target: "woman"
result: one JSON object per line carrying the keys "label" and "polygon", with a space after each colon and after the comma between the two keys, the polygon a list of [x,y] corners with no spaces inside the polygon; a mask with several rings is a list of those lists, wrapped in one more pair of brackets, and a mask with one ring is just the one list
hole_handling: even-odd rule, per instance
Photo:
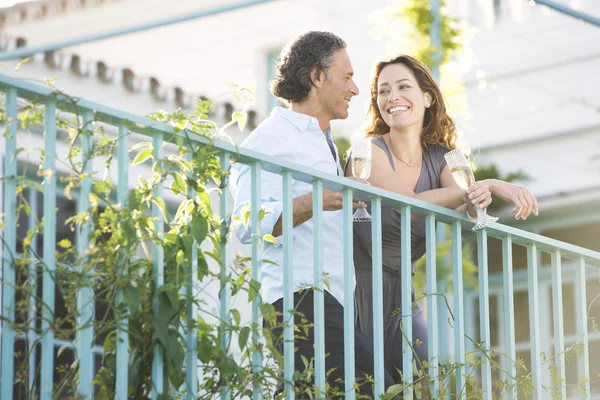
{"label": "woman", "polygon": [[[477,182],[466,192],[460,189],[454,180],[444,159],[444,154],[450,150],[456,148],[457,132],[454,122],[447,113],[442,95],[432,76],[425,66],[411,56],[402,55],[377,63],[371,86],[371,100],[367,116],[366,136],[372,138],[372,166],[369,180],[372,185],[441,206],[475,214],[474,205],[479,204],[484,210],[491,202],[491,194],[514,203],[516,218],[526,219],[532,212],[537,215],[537,200],[524,187],[497,180],[486,180]],[[383,278],[385,367],[394,377],[396,383],[402,382],[398,371],[402,370],[402,334],[400,330],[401,291],[400,270],[401,263],[400,248],[400,214],[394,209],[382,206]],[[371,223],[357,222],[354,226],[354,258],[357,282],[356,293],[358,327],[372,338],[372,292]],[[422,315],[422,311],[416,304],[413,308],[413,345],[417,366],[428,360],[427,324]],[[412,220],[411,260],[413,264],[425,253],[425,228],[423,220]],[[351,175],[351,168],[346,168],[346,175]]]}

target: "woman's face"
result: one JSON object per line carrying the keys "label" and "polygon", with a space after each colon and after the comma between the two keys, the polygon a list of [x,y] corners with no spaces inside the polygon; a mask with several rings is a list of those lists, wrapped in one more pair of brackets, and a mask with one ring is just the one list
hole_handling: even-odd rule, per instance
{"label": "woman's face", "polygon": [[430,105],[431,97],[428,93],[424,93],[419,86],[415,77],[411,70],[405,65],[401,63],[386,65],[380,73],[377,84],[377,102],[380,113],[385,123],[392,129],[404,128],[414,125],[418,125],[422,128],[425,110]]}

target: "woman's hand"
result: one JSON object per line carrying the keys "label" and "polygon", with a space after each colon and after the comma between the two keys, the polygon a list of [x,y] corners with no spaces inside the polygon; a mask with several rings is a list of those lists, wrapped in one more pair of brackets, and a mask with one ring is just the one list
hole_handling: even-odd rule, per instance
{"label": "woman's hand", "polygon": [[522,186],[499,180],[493,179],[495,180],[489,180],[492,193],[504,200],[512,202],[515,206],[512,211],[515,215],[515,220],[520,218],[524,220],[532,213],[536,216],[539,214],[537,198],[530,193],[528,189]]}
{"label": "woman's hand", "polygon": [[492,202],[492,189],[488,180],[484,180],[482,181],[476,181],[466,192],[465,201],[468,209],[472,205],[479,205],[484,211]]}

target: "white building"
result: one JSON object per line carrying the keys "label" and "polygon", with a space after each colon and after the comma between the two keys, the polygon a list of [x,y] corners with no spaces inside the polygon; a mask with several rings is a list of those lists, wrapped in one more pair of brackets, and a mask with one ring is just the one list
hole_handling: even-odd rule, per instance
{"label": "white building", "polygon": [[[539,199],[541,216],[517,223],[506,214],[503,222],[595,250],[600,250],[600,143],[600,27],[596,27],[523,0],[448,0],[448,9],[476,31],[471,43],[475,65],[464,75],[471,117],[458,119],[466,141],[474,151],[479,165],[494,163],[505,173],[521,170],[531,177],[527,185]],[[355,1],[329,0],[278,0],[179,24],[36,55],[15,73],[10,62],[2,72],[37,80],[57,76],[57,85],[68,93],[137,114],[146,114],[162,109],[190,108],[199,95],[216,100],[218,120],[228,116],[237,103],[226,95],[228,82],[244,85],[256,82],[253,124],[266,117],[274,102],[268,91],[268,81],[273,72],[274,61],[281,46],[302,32],[315,29],[335,32],[347,41],[361,94],[352,101],[349,119],[333,123],[335,134],[349,136],[358,132],[367,108],[370,72],[374,62],[390,51],[387,41],[379,39],[373,28],[382,15],[376,11],[392,4],[390,0]],[[4,51],[25,45],[35,46],[125,27],[200,10],[199,1],[180,0],[115,0],[59,1],[49,0],[22,4],[0,12]],[[526,262],[523,251],[515,250],[515,303],[521,306],[515,311],[527,310]],[[493,322],[492,346],[502,345],[502,323],[501,278],[491,276],[492,310],[497,310]],[[543,327],[552,332],[550,275],[547,267],[541,272],[540,303]],[[572,315],[574,300],[573,274],[565,271],[565,327],[570,330],[581,315]],[[591,315],[600,320],[600,302],[589,303],[600,293],[598,269],[588,275],[588,304]],[[562,0],[563,4],[600,17],[599,0]],[[518,356],[528,359],[528,323],[522,323],[524,331],[517,330]],[[500,245],[490,241],[490,274],[501,273]],[[600,335],[590,331],[590,360],[600,358]],[[548,355],[552,353],[551,335],[544,335],[541,347]],[[207,9],[233,1],[204,1],[201,6]],[[598,377],[600,363],[591,361],[591,377]],[[574,331],[567,331],[566,344],[576,341]],[[592,392],[600,397],[600,384],[592,383]],[[567,378],[570,384],[576,372],[570,371]],[[232,133],[238,142],[246,135]]]}

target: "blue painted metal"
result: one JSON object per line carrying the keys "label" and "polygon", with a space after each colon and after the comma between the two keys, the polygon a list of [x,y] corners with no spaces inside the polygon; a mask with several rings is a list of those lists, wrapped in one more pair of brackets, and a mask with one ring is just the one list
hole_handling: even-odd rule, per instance
{"label": "blue painted metal", "polygon": [[17,89],[13,88],[6,92],[6,115],[8,123],[8,131],[5,138],[6,154],[4,161],[4,202],[3,206],[4,216],[2,263],[2,362],[1,370],[2,384],[1,392],[2,398],[13,399],[13,384],[14,370],[13,366],[14,354],[14,330],[12,326],[15,316],[15,272],[14,259],[16,255],[17,231],[17,162],[16,158],[17,134]]}
{"label": "blue painted metal", "polygon": [[430,28],[430,38],[431,44],[434,50],[432,57],[433,64],[430,69],[436,81],[440,81],[441,48],[441,17],[440,13],[441,9],[441,0],[430,0],[430,12],[432,16],[432,20]]}
{"label": "blue painted metal", "polygon": [[315,384],[318,391],[315,395],[316,398],[325,398],[326,380],[325,358],[324,299],[323,248],[323,181],[317,178],[313,183],[313,211],[314,245],[314,306],[315,324],[314,328],[315,342]]}
{"label": "blue painted metal", "polygon": [[549,0],[533,0],[537,4],[541,4],[561,13],[593,25],[600,28],[600,18],[593,16],[556,2]]}
{"label": "blue painted metal", "polygon": [[588,321],[588,306],[586,298],[586,261],[581,257],[577,260],[575,285],[576,319],[578,340],[583,346],[582,354],[578,358],[578,379],[585,379],[583,386],[584,391],[579,395],[580,399],[588,399],[590,395],[590,369]]}
{"label": "blue painted metal", "polygon": [[[437,297],[437,309],[439,358],[441,364],[447,363],[450,359],[449,344],[450,337],[449,332],[450,325],[449,322],[449,312],[446,300],[447,280],[445,276],[437,276],[437,288],[436,290],[439,295]],[[444,389],[444,395],[441,394],[438,396],[439,400],[450,400],[451,376],[447,374],[441,383]],[[438,246],[447,242],[446,228],[446,224],[438,224],[438,229],[436,229],[436,239]],[[444,257],[443,263],[451,264],[451,257]]]}
{"label": "blue painted metal", "polygon": [[454,340],[455,344],[454,348],[456,368],[456,398],[460,398],[465,395],[466,390],[465,371],[466,373],[465,340],[464,336],[465,332],[465,316],[463,294],[463,289],[462,237],[461,222],[457,221],[452,224],[452,263],[453,285],[454,299],[453,297],[454,319]]}
{"label": "blue painted metal", "polygon": [[512,390],[509,390],[506,394],[507,398],[513,399],[517,398],[516,380],[515,380],[517,372],[516,365],[515,329],[514,322],[514,300],[513,277],[512,244],[512,237],[507,237],[502,240],[503,268],[503,278],[504,324],[505,352],[504,359],[508,358],[507,363],[504,368],[506,372],[506,380],[509,385],[514,385]]}
{"label": "blue painted metal", "polygon": [[[164,352],[161,344],[156,343],[153,350],[152,377],[152,400],[156,400],[167,391],[164,379]],[[164,285],[164,248],[153,242],[152,249],[152,256],[155,293]],[[164,232],[164,221],[160,207],[153,201],[152,208],[152,216],[154,220],[154,231],[158,238],[162,239]],[[159,161],[163,158],[163,134],[155,134],[153,137],[153,154],[154,160],[153,173],[158,173],[157,169]],[[155,185],[153,192],[153,198],[163,200],[163,183]],[[155,295],[153,302],[153,312],[157,318],[159,315],[159,304],[158,295]]]}
{"label": "blue painted metal", "polygon": [[[259,215],[261,207],[261,187],[260,183],[261,171],[260,161],[252,164],[251,169],[251,179],[252,183],[251,194],[251,218],[252,240],[252,281],[261,282],[261,258],[262,232],[260,232]],[[261,330],[261,322],[259,308],[259,295],[252,302],[252,330],[253,346],[260,346]],[[261,374],[263,361],[262,354],[257,347],[252,354],[252,372],[258,376]],[[257,400],[261,398],[260,384],[257,378],[253,393],[253,399]]]}
{"label": "blue painted metal", "polygon": [[293,225],[292,170],[285,170],[282,172],[283,186],[283,204],[282,221],[283,225],[284,271],[284,298],[283,302],[284,306],[283,314],[284,328],[284,376],[286,396],[286,400],[295,400],[294,381],[293,377],[295,368],[294,349],[294,317],[292,313],[294,306],[293,271],[293,239],[292,235]]}
{"label": "blue painted metal", "polygon": [[[129,370],[128,366],[129,358],[129,336],[128,332],[129,326],[128,322],[129,314],[127,309],[124,309],[119,324],[119,329],[117,333],[116,358],[116,366],[117,372],[116,377],[115,400],[128,400],[128,380]],[[118,128],[117,157],[118,167],[117,202],[125,208],[128,194],[129,162],[128,152],[129,146],[129,138],[127,129],[122,124]],[[119,291],[117,299],[118,304],[122,304],[123,300],[123,292]],[[123,269],[124,276],[128,272]],[[124,261],[124,254],[120,259]]]}
{"label": "blue painted metal", "polygon": [[412,320],[412,273],[411,250],[411,206],[406,206],[401,209],[401,303],[402,313],[401,326],[403,333],[403,341],[402,345],[403,355],[402,372],[403,370],[403,381],[407,385],[403,393],[404,398],[412,400],[414,392],[412,386],[413,381]]}
{"label": "blue painted metal", "polygon": [[565,350],[564,339],[563,308],[562,277],[562,268],[560,251],[555,251],[552,255],[552,287],[553,309],[554,333],[554,350],[555,362],[558,369],[558,375],[561,380],[560,389],[561,398],[566,399],[566,378],[565,361],[564,348]]}
{"label": "blue painted metal", "polygon": [[[197,327],[198,307],[196,301],[199,282],[198,277],[198,244],[194,239],[194,245],[192,246],[190,268],[187,278],[185,294],[187,299],[186,313],[187,317],[186,338],[186,346],[187,348],[185,357],[186,371],[186,389],[185,400],[196,400],[198,397],[198,340]],[[196,194],[191,187],[188,191],[188,196],[193,199]],[[193,159],[193,153],[186,156],[189,162]],[[188,177],[192,178],[191,172]]]}
{"label": "blue painted metal", "polygon": [[439,352],[438,343],[439,345],[437,310],[437,300],[436,291],[437,287],[436,260],[437,254],[436,250],[435,215],[429,214],[425,218],[426,236],[426,280],[427,302],[428,330],[428,346],[429,360],[425,360],[430,364],[429,371],[429,389],[431,398],[437,398],[439,394],[438,369],[439,357]]}
{"label": "blue painted metal", "polygon": [[355,345],[354,328],[355,324],[354,311],[354,296],[355,280],[353,258],[353,193],[352,189],[345,189],[342,191],[343,201],[343,229],[344,233],[343,238],[344,278],[344,342],[345,398],[349,400],[354,400],[356,394],[354,390],[355,376]]}
{"label": "blue painted metal", "polygon": [[[28,315],[29,320],[28,343],[28,352],[29,356],[28,361],[28,370],[29,374],[28,379],[28,390],[33,391],[36,374],[36,358],[37,350],[36,341],[37,337],[36,330],[36,312],[37,296],[30,295]],[[28,231],[31,231],[37,223],[36,219],[38,215],[38,191],[30,187],[28,195],[28,201],[30,206],[31,212],[28,218]],[[37,262],[31,262],[28,269],[29,285],[33,294],[37,292]],[[37,234],[33,236],[31,244],[31,251],[36,254],[38,253],[37,238]]]}
{"label": "blue painted metal", "polygon": [[40,400],[52,400],[54,362],[54,334],[53,330],[55,301],[55,283],[56,261],[55,257],[56,243],[56,102],[50,101],[45,106],[45,116],[44,120],[45,134],[45,149],[44,168],[45,174],[43,187],[44,191],[44,204],[43,255],[44,266],[43,277],[43,291],[42,295],[43,307],[42,333],[41,364]]}
{"label": "blue painted metal", "polygon": [[[77,319],[77,325],[80,329],[78,337],[77,355],[80,369],[78,390],[80,395],[87,399],[92,399],[92,384],[94,363],[92,353],[93,339],[94,305],[91,270],[82,270],[86,277],[86,286],[80,289],[77,298],[77,307],[80,313]],[[92,155],[93,115],[91,111],[86,110],[82,113],[81,146],[81,160],[83,167],[83,174],[87,176],[82,179],[79,197],[78,207],[80,213],[88,211],[90,204],[90,196],[92,189]],[[77,248],[79,255],[82,260],[86,259],[85,254],[89,247],[89,236],[92,228],[91,221],[86,221],[78,228],[77,243]],[[84,268],[89,268],[83,261]]]}
{"label": "blue painted metal", "polygon": [[[230,277],[229,262],[230,262],[229,247],[227,244],[229,234],[227,225],[229,218],[228,214],[231,209],[229,194],[224,189],[220,195],[220,215],[222,222],[221,233],[224,237],[221,242],[220,257],[220,264],[221,286],[219,294],[221,327],[220,332],[221,340],[220,345],[225,352],[229,352],[230,332],[229,328],[231,324],[230,311],[230,302],[231,292],[230,285],[225,281]],[[220,158],[221,169],[226,171],[230,170],[231,162],[229,152],[222,152]],[[228,385],[222,385],[220,396],[221,400],[229,400],[231,397],[231,391]]]}
{"label": "blue painted metal", "polygon": [[532,394],[533,398],[541,398],[542,394],[542,381],[541,376],[543,367],[541,360],[540,336],[539,298],[538,263],[538,253],[535,245],[531,245],[527,247],[528,269],[528,288],[529,310],[530,332],[531,368],[533,390]]}
{"label": "blue painted metal", "polygon": [[482,229],[477,232],[478,256],[479,295],[480,317],[480,339],[482,350],[486,353],[481,355],[482,363],[481,367],[482,391],[482,399],[492,399],[491,362],[488,358],[491,347],[490,338],[489,290],[488,283],[488,246],[487,229]]}
{"label": "blue painted metal", "polygon": [[385,392],[384,370],[384,324],[383,293],[383,277],[382,268],[383,264],[382,255],[382,228],[381,199],[377,197],[371,200],[372,232],[372,271],[373,315],[374,367],[375,389],[375,397],[377,398]]}
{"label": "blue painted metal", "polygon": [[10,52],[5,53],[0,55],[0,61],[4,61],[26,57],[36,54],[84,44],[138,32],[166,26],[226,12],[270,2],[275,0],[248,0],[216,7],[206,10],[202,10],[159,20],[127,27],[108,32],[99,33],[80,37],[73,39],[32,47],[27,47]]}

